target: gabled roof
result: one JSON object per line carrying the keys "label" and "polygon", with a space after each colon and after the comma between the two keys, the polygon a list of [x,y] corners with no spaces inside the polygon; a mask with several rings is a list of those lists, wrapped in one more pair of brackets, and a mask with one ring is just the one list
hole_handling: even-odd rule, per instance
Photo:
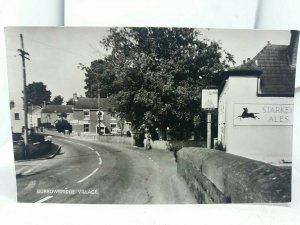
{"label": "gabled roof", "polygon": [[[74,107],[75,111],[77,109],[92,109],[97,110],[99,109],[98,104],[98,98],[79,98],[77,102],[75,103]],[[109,98],[100,98],[100,109],[103,110],[107,110],[116,108],[117,105],[115,99],[111,97],[107,97]]]}
{"label": "gabled roof", "polygon": [[231,68],[223,73],[223,74],[227,76],[230,75],[243,75],[257,76],[261,75],[262,71],[261,70],[258,66],[256,66],[253,60],[250,60],[246,63],[244,63],[239,66],[232,68]]}
{"label": "gabled roof", "polygon": [[260,52],[254,57],[252,61],[256,62],[257,66],[263,71],[262,75],[260,77],[260,95],[271,96],[294,96],[295,78],[295,71],[291,67],[291,63],[289,57],[290,53],[290,49],[288,45],[275,45],[269,44],[263,48],[261,52]]}
{"label": "gabled roof", "polygon": [[290,50],[291,50],[289,45],[273,45],[268,43],[254,58],[239,66],[231,69],[223,73],[227,76],[230,75],[252,75],[259,76],[260,78],[259,88],[258,95],[263,96],[294,96],[295,74],[295,69],[292,69],[290,59],[289,60]]}
{"label": "gabled roof", "polygon": [[28,112],[27,110],[28,114],[30,114],[36,111],[42,110],[42,107],[38,106],[28,106]]}
{"label": "gabled roof", "polygon": [[43,108],[41,113],[72,113],[73,111],[73,105],[47,105]]}

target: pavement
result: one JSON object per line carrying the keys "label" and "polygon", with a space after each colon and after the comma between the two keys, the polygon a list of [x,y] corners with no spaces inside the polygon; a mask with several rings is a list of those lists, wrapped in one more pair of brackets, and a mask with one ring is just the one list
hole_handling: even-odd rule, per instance
{"label": "pavement", "polygon": [[197,203],[184,180],[177,173],[177,167],[172,152],[156,150],[146,150],[142,148],[111,143],[103,143],[96,141],[77,140],[69,137],[59,137],[53,136],[53,142],[61,147],[61,151],[52,158],[43,158],[19,162],[21,161],[16,162],[17,181],[18,197],[18,201],[22,202],[73,203],[104,204],[144,204]]}

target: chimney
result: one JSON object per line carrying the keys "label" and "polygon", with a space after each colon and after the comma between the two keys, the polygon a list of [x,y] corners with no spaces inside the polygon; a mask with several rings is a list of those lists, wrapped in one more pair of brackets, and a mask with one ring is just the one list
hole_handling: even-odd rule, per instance
{"label": "chimney", "polygon": [[250,58],[247,58],[247,62],[251,61],[250,60]]}
{"label": "chimney", "polygon": [[10,101],[10,109],[13,109],[15,106],[15,102],[14,101]]}
{"label": "chimney", "polygon": [[271,46],[271,42],[269,41],[267,41],[267,46]]}
{"label": "chimney", "polygon": [[246,62],[246,60],[243,60],[243,64],[247,63]]}
{"label": "chimney", "polygon": [[78,100],[77,93],[74,93],[73,96],[73,103],[74,103]]}
{"label": "chimney", "polygon": [[296,69],[297,52],[298,50],[299,35],[299,31],[293,30],[291,30],[291,36],[289,48],[290,53],[289,54],[291,65],[290,65],[292,69]]}

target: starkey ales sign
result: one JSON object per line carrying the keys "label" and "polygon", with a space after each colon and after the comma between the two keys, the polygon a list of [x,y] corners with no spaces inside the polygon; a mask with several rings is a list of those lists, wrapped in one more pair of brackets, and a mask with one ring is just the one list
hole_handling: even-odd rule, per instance
{"label": "starkey ales sign", "polygon": [[281,104],[247,103],[235,103],[234,106],[234,125],[268,125],[285,126],[289,126],[293,125],[293,104]]}

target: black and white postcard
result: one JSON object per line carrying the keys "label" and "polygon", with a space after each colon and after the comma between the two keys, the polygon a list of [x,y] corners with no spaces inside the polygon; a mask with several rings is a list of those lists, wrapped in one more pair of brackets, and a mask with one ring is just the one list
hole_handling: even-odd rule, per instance
{"label": "black and white postcard", "polygon": [[5,31],[10,103],[11,125],[18,196],[18,202],[101,204],[204,204],[227,203],[274,203],[291,201],[291,178],[295,79],[299,32],[294,30],[273,31],[269,30],[248,30],[153,27],[7,27]]}

